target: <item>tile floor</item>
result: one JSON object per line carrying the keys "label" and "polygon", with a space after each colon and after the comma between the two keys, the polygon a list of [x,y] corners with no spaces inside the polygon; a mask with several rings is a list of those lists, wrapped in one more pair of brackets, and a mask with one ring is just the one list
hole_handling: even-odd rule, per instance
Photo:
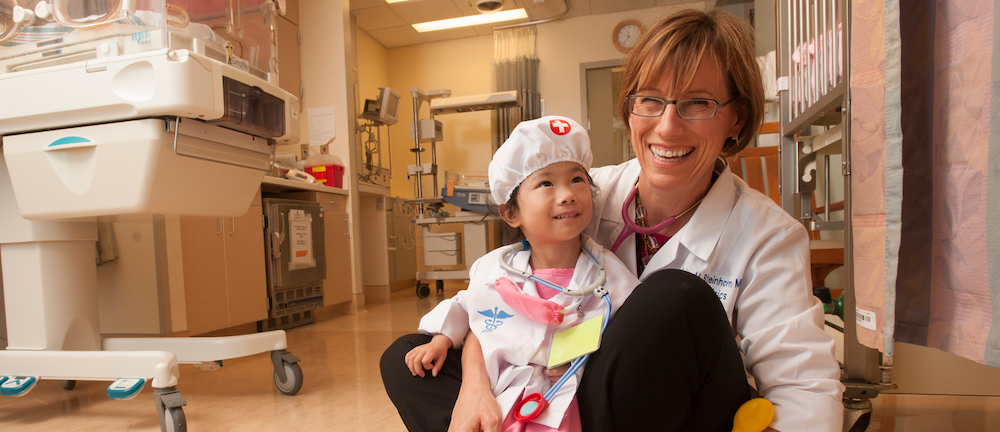
{"label": "tile floor", "polygon": [[[212,373],[182,364],[179,388],[188,405],[184,409],[190,431],[358,431],[396,432],[405,430],[383,389],[377,363],[384,348],[397,337],[413,331],[420,317],[440,300],[433,295],[428,299],[417,299],[410,289],[393,293],[389,304],[368,304],[366,310],[357,314],[343,316],[288,331],[289,350],[303,359],[304,384],[297,396],[284,396],[275,389],[271,378],[272,370],[268,356],[262,354],[239,359],[227,360],[221,370]],[[43,381],[25,397],[0,399],[0,431],[159,431],[150,387],[145,388],[135,399],[113,402],[104,396],[107,382],[79,382],[73,391],[65,391],[57,381]],[[939,432],[944,431],[1000,431],[1000,398],[884,394],[873,400],[875,407],[869,431]],[[455,294],[450,286],[445,295]]]}

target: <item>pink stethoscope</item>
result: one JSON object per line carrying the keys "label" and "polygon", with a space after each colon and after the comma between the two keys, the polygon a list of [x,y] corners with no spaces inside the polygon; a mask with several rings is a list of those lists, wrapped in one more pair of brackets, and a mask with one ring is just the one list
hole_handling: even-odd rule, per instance
{"label": "pink stethoscope", "polygon": [[[638,186],[636,186],[630,192],[623,204],[621,211],[623,220],[626,226],[620,233],[610,249],[612,253],[616,253],[617,249],[626,238],[634,233],[646,235],[656,233],[661,231],[676,221],[678,217],[686,213],[690,208],[686,211],[676,216],[671,217],[652,227],[643,227],[634,222],[634,220],[628,216],[627,211],[630,203],[634,200],[638,190]],[[700,199],[695,205],[701,202]]]}
{"label": "pink stethoscope", "polygon": [[[637,224],[633,219],[629,217],[627,212],[629,205],[635,198],[638,191],[638,184],[636,184],[625,199],[621,209],[622,219],[626,226],[618,236],[610,249],[612,253],[616,253],[617,249],[626,238],[634,233],[637,234],[648,235],[656,233],[661,231],[673,223],[680,217],[687,213],[703,201],[704,196],[686,210],[675,216],[671,217],[652,227],[643,227]],[[728,166],[728,161],[722,157],[718,157],[722,164],[722,170]]]}

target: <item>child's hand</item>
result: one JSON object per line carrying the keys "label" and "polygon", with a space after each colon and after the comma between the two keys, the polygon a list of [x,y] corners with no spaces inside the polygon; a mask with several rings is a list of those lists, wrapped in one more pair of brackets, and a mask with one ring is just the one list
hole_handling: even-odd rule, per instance
{"label": "child's hand", "polygon": [[435,335],[429,343],[411,349],[405,356],[405,361],[411,372],[415,376],[425,377],[424,370],[430,370],[435,378],[440,371],[447,356],[447,350],[451,348],[452,344],[451,340],[447,336],[441,335]]}

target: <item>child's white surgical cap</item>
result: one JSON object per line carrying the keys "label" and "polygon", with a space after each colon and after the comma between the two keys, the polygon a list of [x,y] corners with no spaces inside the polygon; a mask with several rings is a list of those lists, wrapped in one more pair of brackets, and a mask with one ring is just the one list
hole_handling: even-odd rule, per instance
{"label": "child's white surgical cap", "polygon": [[507,203],[514,189],[518,187],[522,181],[533,173],[555,163],[569,161],[578,163],[588,171],[591,167],[593,159],[589,137],[583,126],[571,119],[559,116],[548,116],[537,119],[521,122],[494,155],[488,170],[491,193],[495,201],[499,204]]}

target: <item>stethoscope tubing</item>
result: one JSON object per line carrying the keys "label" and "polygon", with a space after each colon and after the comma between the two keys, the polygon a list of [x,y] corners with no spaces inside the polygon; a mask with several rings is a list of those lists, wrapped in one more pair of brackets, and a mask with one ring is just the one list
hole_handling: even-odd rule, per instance
{"label": "stethoscope tubing", "polygon": [[[530,245],[525,239],[520,242],[505,246],[499,257],[499,264],[504,271],[523,277],[557,290],[569,296],[576,297],[586,297],[592,295],[598,288],[603,287],[606,283],[606,269],[593,254],[585,246],[581,245],[581,249],[591,258],[598,267],[599,274],[596,280],[592,283],[579,289],[575,290],[568,289],[545,279],[534,275],[526,271],[514,268],[508,262],[508,256],[524,250],[530,250]],[[572,308],[573,310],[580,304],[578,300]],[[569,308],[563,310],[569,310]]]}
{"label": "stethoscope tubing", "polygon": [[636,187],[631,190],[623,204],[621,209],[622,219],[625,224],[625,227],[618,236],[610,249],[611,253],[616,253],[618,248],[626,238],[634,233],[647,235],[659,232],[676,221],[676,217],[671,217],[652,227],[642,227],[635,223],[633,219],[628,216],[627,212],[629,205],[635,198],[638,188]]}

